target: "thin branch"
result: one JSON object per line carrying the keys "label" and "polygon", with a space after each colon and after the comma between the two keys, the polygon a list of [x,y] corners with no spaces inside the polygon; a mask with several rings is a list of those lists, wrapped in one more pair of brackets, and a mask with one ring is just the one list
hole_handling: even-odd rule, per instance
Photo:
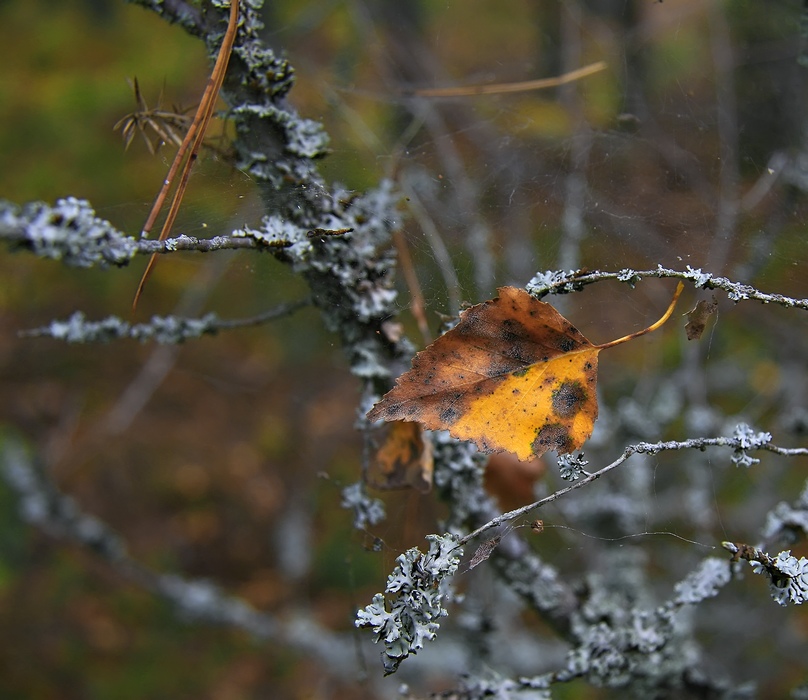
{"label": "thin branch", "polygon": [[260,232],[252,231],[235,231],[230,235],[223,235],[210,238],[199,238],[182,234],[174,238],[170,238],[163,241],[144,239],[137,242],[136,254],[167,254],[182,251],[191,251],[203,253],[221,250],[266,249],[272,249],[279,250],[290,246],[291,242],[283,239],[271,240],[260,236]]}
{"label": "thin branch", "polygon": [[297,301],[281,304],[267,311],[252,317],[242,319],[222,320],[219,321],[219,330],[227,330],[262,325],[273,320],[290,315],[300,309],[312,304],[311,298],[306,298]]}
{"label": "thin branch", "polygon": [[131,324],[115,316],[111,316],[101,321],[87,321],[82,312],[77,312],[65,321],[53,321],[48,325],[19,332],[20,337],[50,337],[72,343],[107,342],[120,339],[134,339],[142,342],[153,341],[162,344],[178,344],[203,335],[212,335],[224,330],[257,326],[290,314],[312,302],[309,298],[281,305],[250,318],[222,320],[212,313],[208,314],[201,318],[185,318],[176,316],[154,317],[147,323]]}
{"label": "thin branch", "polygon": [[555,77],[507,83],[486,84],[454,87],[418,89],[404,92],[404,94],[422,97],[453,97],[524,92],[557,87],[579,80],[606,69],[607,65],[603,60]]}
{"label": "thin branch", "polygon": [[693,282],[698,289],[719,289],[726,292],[730,300],[737,302],[747,300],[759,301],[765,304],[772,303],[787,307],[808,310],[808,299],[797,299],[783,295],[762,292],[749,285],[731,281],[725,277],[716,276],[688,266],[685,271],[669,269],[659,265],[655,270],[640,270],[624,269],[617,272],[603,271],[572,271],[568,272],[550,271],[536,275],[525,288],[532,294],[540,298],[548,294],[563,294],[579,291],[586,285],[607,280],[616,280],[629,284],[632,288],[644,278],[674,278]]}
{"label": "thin branch", "polygon": [[522,516],[526,516],[534,510],[560,499],[569,493],[593,482],[622,464],[635,454],[646,454],[655,455],[662,452],[689,449],[703,450],[709,447],[729,447],[739,453],[755,450],[764,450],[784,456],[808,456],[808,448],[783,448],[760,440],[756,442],[747,440],[741,435],[732,437],[694,438],[682,441],[663,441],[655,443],[640,442],[626,447],[621,455],[611,463],[575,482],[569,486],[561,489],[540,500],[500,515],[462,537],[458,542],[459,547],[487,531]]}

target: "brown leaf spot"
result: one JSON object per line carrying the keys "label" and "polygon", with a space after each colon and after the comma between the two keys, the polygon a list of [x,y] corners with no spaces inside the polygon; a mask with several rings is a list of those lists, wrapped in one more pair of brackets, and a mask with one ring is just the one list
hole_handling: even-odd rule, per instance
{"label": "brown leaf spot", "polygon": [[447,425],[453,424],[462,415],[462,411],[453,405],[451,405],[442,409],[439,414],[439,419]]}
{"label": "brown leaf spot", "polygon": [[476,442],[478,448],[481,453],[486,454],[490,454],[496,451],[496,447],[492,445],[484,438],[483,438]]}
{"label": "brown leaf spot", "polygon": [[573,442],[567,429],[563,426],[559,424],[550,424],[548,423],[538,430],[532,445],[535,454],[540,455],[549,450],[554,450],[559,454],[569,453],[573,448]]}
{"label": "brown leaf spot", "polygon": [[[491,378],[503,378],[514,369],[514,362],[511,362],[502,358],[492,359],[489,365],[485,369],[485,374]],[[520,368],[519,372],[525,370],[520,362],[516,366]]]}
{"label": "brown leaf spot", "polygon": [[393,403],[384,407],[379,411],[380,415],[379,417],[385,420],[395,420],[397,416],[401,413],[403,407],[401,403]]}
{"label": "brown leaf spot", "polygon": [[506,343],[511,343],[516,341],[529,339],[529,335],[524,324],[517,320],[512,318],[505,318],[502,322],[498,334],[502,341]]}
{"label": "brown leaf spot", "polygon": [[562,419],[568,419],[572,418],[582,409],[582,405],[586,400],[587,394],[580,382],[568,380],[563,382],[559,388],[552,393],[552,402],[553,412]]}

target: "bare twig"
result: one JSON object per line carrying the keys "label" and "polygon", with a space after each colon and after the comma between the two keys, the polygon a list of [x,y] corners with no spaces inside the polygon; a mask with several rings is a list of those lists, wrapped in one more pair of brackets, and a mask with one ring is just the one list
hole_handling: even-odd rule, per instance
{"label": "bare twig", "polygon": [[607,65],[603,60],[555,77],[509,83],[501,83],[440,88],[429,88],[404,91],[404,94],[422,97],[452,97],[523,92],[558,87],[581,79],[606,69]]}

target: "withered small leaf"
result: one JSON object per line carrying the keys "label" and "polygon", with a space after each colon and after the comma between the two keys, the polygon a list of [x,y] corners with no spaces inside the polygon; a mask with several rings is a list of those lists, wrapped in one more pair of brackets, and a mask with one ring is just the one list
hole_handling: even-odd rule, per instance
{"label": "withered small leaf", "polygon": [[696,340],[700,339],[705,329],[710,316],[716,312],[718,305],[714,296],[711,301],[700,300],[693,309],[685,314],[688,320],[685,326],[686,333],[688,340]]}
{"label": "withered small leaf", "polygon": [[499,544],[502,538],[501,536],[497,536],[484,541],[480,544],[475,553],[469,562],[468,570],[471,570],[490,557],[494,550]]}

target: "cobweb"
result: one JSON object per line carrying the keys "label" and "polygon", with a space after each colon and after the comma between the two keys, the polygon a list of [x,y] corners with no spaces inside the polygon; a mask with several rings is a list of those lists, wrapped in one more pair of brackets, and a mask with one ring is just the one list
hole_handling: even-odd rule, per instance
{"label": "cobweb", "polygon": [[[303,10],[277,33],[310,85],[295,97],[303,112],[324,114],[334,140],[329,172],[358,187],[379,176],[393,177],[407,201],[406,237],[434,331],[440,314],[454,314],[465,304],[493,297],[498,284],[523,284],[544,270],[699,269],[773,291],[805,297],[808,285],[800,272],[804,250],[804,103],[794,88],[805,83],[799,58],[798,7],[778,2],[770,12],[729,13],[701,3],[644,3],[562,7],[475,3],[426,8],[353,4],[324,11],[315,21]],[[780,309],[739,307],[720,297],[718,318],[699,344],[682,337],[680,315],[709,292],[685,299],[670,328],[603,362],[601,418],[586,451],[587,460],[604,465],[625,445],[639,440],[728,434],[743,420],[798,444],[804,417],[804,370],[796,370],[806,341],[799,318]],[[683,455],[642,456],[610,480],[547,511],[554,522],[538,549],[555,554],[571,577],[587,566],[597,575],[618,579],[624,556],[642,558],[660,590],[726,538],[758,540],[762,519],[775,500],[797,495],[784,484],[801,484],[795,462],[764,459],[764,475],[734,469],[727,457],[707,451]],[[588,336],[598,343],[645,326],[663,309],[673,285],[651,281],[630,289],[606,284],[552,300]],[[500,83],[566,73],[598,60],[607,62],[606,70],[552,91],[428,98],[411,94],[420,88]],[[324,51],[334,21],[343,22],[349,40]],[[717,637],[734,627],[719,613],[704,628]],[[537,483],[537,497],[560,487],[556,476]],[[742,651],[730,644],[724,650],[728,665],[741,663]],[[418,290],[402,287],[402,305]]]}
{"label": "cobweb", "polygon": [[[570,2],[561,9],[479,3],[422,9],[407,5],[354,3],[296,8],[275,25],[275,45],[286,48],[300,75],[292,99],[303,115],[325,120],[333,151],[323,165],[323,174],[358,192],[390,177],[404,198],[406,242],[420,289],[400,283],[402,313],[414,296],[423,296],[429,328],[436,335],[443,315],[453,316],[466,304],[492,298],[500,284],[523,285],[546,270],[697,269],[796,297],[808,296],[808,284],[798,270],[803,252],[803,105],[793,86],[804,84],[798,58],[796,11],[780,5],[770,16],[733,16],[700,4],[670,2],[587,8]],[[795,462],[769,456],[753,470],[737,469],[727,455],[710,451],[638,456],[605,479],[542,510],[544,532],[530,542],[561,571],[585,585],[603,584],[621,598],[650,606],[707,555],[718,553],[721,540],[759,542],[766,513],[778,499],[792,500]],[[804,370],[799,366],[806,339],[793,312],[736,306],[723,297],[715,323],[700,343],[685,342],[678,318],[666,329],[610,356],[601,367],[601,415],[585,454],[590,465],[605,465],[627,445],[643,441],[731,434],[740,422],[774,432],[785,445],[805,431]],[[608,283],[551,299],[589,338],[599,343],[647,326],[665,306],[673,285],[651,280],[629,288]],[[606,69],[558,88],[520,93],[428,98],[412,94],[415,89],[510,82],[567,73],[600,60]],[[514,601],[505,602],[482,565],[467,583],[479,617],[459,625],[482,625],[486,615],[495,616],[503,634],[523,635]],[[218,218],[195,212],[192,198],[184,225],[189,232],[230,226],[240,208]],[[486,651],[493,666],[536,674],[535,663],[492,650]],[[533,484],[535,499],[562,487],[552,459],[546,459],[546,475]],[[701,625],[715,639],[739,633],[721,611]],[[714,652],[728,666],[753,663],[736,644]],[[746,676],[760,681],[777,667],[768,657]],[[756,603],[773,636],[779,620],[768,615],[763,595]],[[220,172],[212,183],[215,187],[234,175]],[[788,656],[789,640],[771,650]],[[704,293],[683,301],[688,310]]]}
{"label": "cobweb", "polygon": [[[332,150],[320,167],[326,178],[359,193],[389,178],[401,194],[405,241],[419,289],[399,275],[400,306],[407,331],[422,344],[410,306],[422,296],[431,337],[466,304],[492,298],[501,284],[521,286],[544,271],[694,269],[797,298],[808,297],[805,263],[806,170],[804,86],[798,4],[782,2],[732,8],[697,2],[535,3],[473,1],[452,3],[276,2],[267,10],[268,43],[287,51],[299,78],[289,98],[303,116],[324,121]],[[726,540],[802,552],[800,541],[764,540],[773,509],[793,504],[803,489],[802,462],[767,453],[747,469],[733,461],[733,450],[708,449],[636,455],[607,476],[541,509],[542,527],[530,529],[531,516],[507,524],[496,547],[521,537],[580,592],[601,587],[616,599],[652,609],[708,557],[730,557],[719,546]],[[604,357],[600,372],[600,416],[584,454],[590,472],[613,462],[632,443],[733,435],[740,423],[772,434],[777,445],[802,447],[808,426],[805,324],[800,310],[729,301],[726,294],[689,288],[668,326]],[[280,473],[290,457],[284,440],[296,440],[303,471],[340,486],[359,458],[341,441],[355,419],[355,386],[333,378],[344,365],[331,339],[291,323],[270,338],[253,339],[232,365],[222,358],[181,366],[182,380],[206,382],[227,393],[228,401],[210,407],[216,422],[241,421],[227,474],[245,485],[247,507],[274,517],[272,555],[288,563],[294,585],[310,573],[311,562],[296,560],[282,542],[294,533],[302,551],[334,526],[296,492],[301,476]],[[422,690],[427,679],[479,669],[480,662],[514,677],[557,669],[567,651],[493,576],[489,548],[459,570],[467,607],[459,620],[448,620],[432,651],[405,663],[397,675]],[[766,688],[786,666],[805,674],[805,636],[796,630],[798,616],[771,604],[763,581],[747,575],[724,605],[717,602],[696,622],[709,664]],[[160,263],[149,310],[178,303],[231,316],[251,314],[301,289],[272,261],[241,253],[210,278],[204,270],[221,263],[194,258]],[[546,296],[593,342],[604,342],[645,327],[665,309],[674,287],[672,280],[645,279],[632,286],[606,281],[570,294]],[[197,236],[220,235],[261,218],[247,175],[211,158],[195,174],[176,232]],[[396,557],[446,516],[434,505],[395,494],[385,498],[389,521],[371,532],[384,556],[380,582]],[[544,497],[564,487],[554,457],[527,471],[508,464],[506,484],[487,484],[501,511]],[[421,97],[412,92],[422,88],[505,83],[561,75],[604,60],[605,69],[551,90],[453,97]],[[715,296],[719,308],[700,341],[685,340],[682,313]],[[130,232],[144,217],[151,202],[143,198],[97,211]],[[265,487],[253,441],[270,456],[272,487]],[[326,346],[326,370],[308,376],[303,357],[324,363],[312,348]],[[116,388],[123,398],[142,376],[134,372]],[[254,398],[262,391],[285,396],[270,407]],[[190,303],[182,294],[196,277],[201,291]],[[192,444],[199,434],[184,422],[180,437]],[[191,464],[176,469],[195,490]],[[153,435],[175,418],[146,423]],[[751,628],[764,644],[741,644]],[[460,648],[472,638],[476,656]]]}

